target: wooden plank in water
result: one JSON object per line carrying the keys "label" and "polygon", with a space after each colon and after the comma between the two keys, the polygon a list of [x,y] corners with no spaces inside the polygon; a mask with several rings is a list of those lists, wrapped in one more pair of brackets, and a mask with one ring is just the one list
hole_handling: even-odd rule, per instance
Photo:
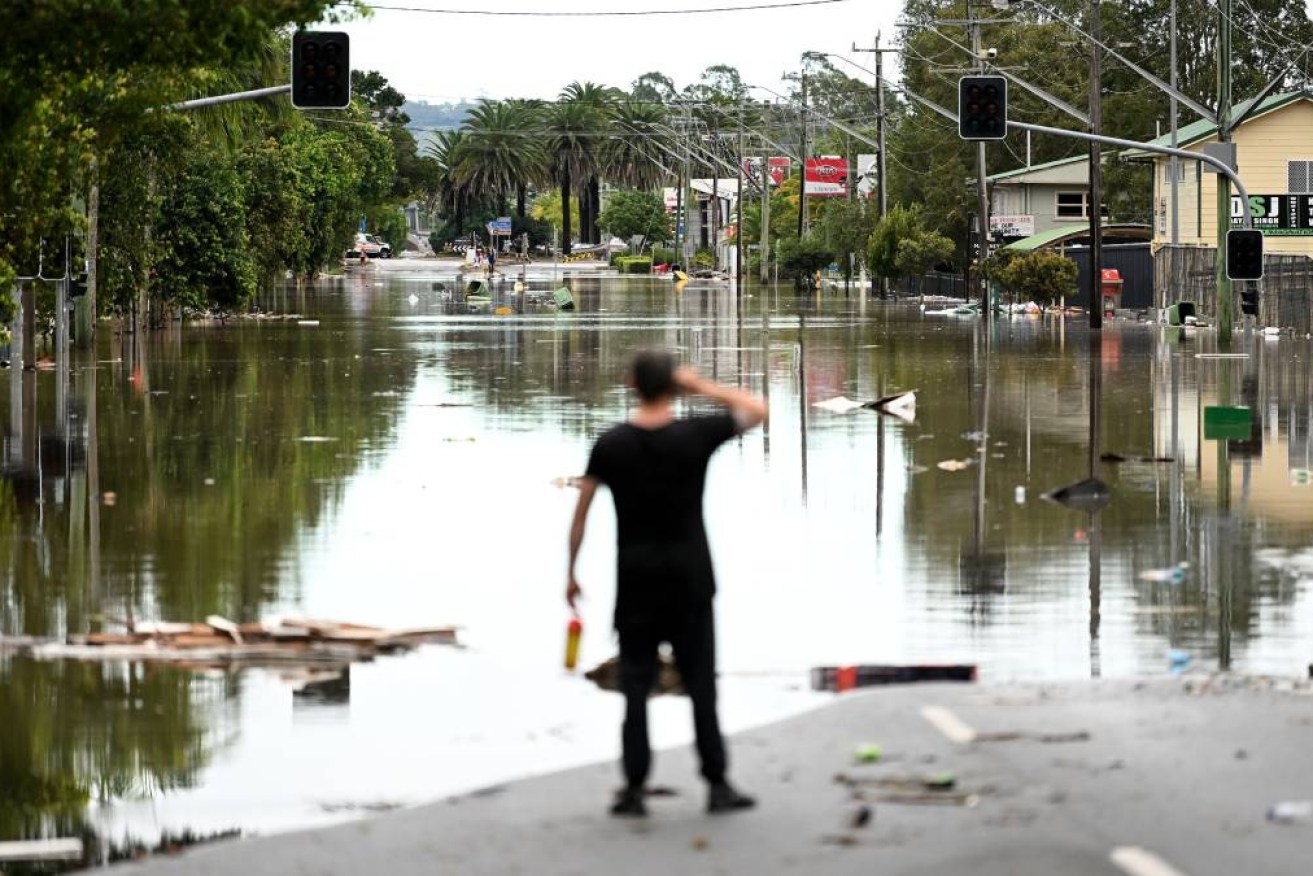
{"label": "wooden plank in water", "polygon": [[0,862],[9,861],[76,860],[81,858],[83,854],[82,840],[78,838],[55,838],[51,839],[0,842]]}

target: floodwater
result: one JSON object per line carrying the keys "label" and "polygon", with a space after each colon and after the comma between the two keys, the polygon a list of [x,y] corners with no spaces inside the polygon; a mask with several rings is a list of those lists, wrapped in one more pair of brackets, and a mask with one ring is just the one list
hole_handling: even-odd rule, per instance
{"label": "floodwater", "polygon": [[[198,672],[154,666],[41,662],[0,655],[0,839],[82,833],[119,846],[187,833],[264,832],[338,821],[618,754],[620,698],[562,670],[566,531],[575,495],[552,481],[582,471],[591,439],[627,411],[620,375],[635,348],[667,346],[710,375],[769,395],[770,424],[721,449],[708,476],[707,519],[717,566],[723,721],[731,732],[819,705],[833,695],[809,691],[806,670],[819,665],[922,661],[979,663],[982,680],[1162,675],[1178,664],[1256,673],[1303,673],[1313,632],[1312,382],[1308,339],[1238,336],[1231,356],[1219,357],[1211,332],[1110,321],[1092,363],[1082,319],[936,316],[937,305],[884,305],[831,289],[818,297],[751,285],[741,302],[729,285],[587,275],[571,278],[579,309],[568,314],[508,297],[513,313],[468,312],[435,288],[441,269],[394,266],[278,294],[267,306],[278,316],[160,332],[135,345],[103,330],[97,350],[64,368],[0,374],[0,410],[7,411],[0,506],[0,633],[44,636],[111,628],[121,619],[198,620],[215,613],[241,622],[280,612],[394,626],[462,625],[462,648],[434,646],[353,666],[336,682],[310,686],[276,671]],[[595,506],[581,561],[585,665],[609,658],[613,516],[604,495]],[[1040,499],[1042,493],[1087,478],[1093,470],[1111,489],[1107,509],[1091,514]],[[840,395],[862,401],[913,388],[918,398],[912,422],[862,409],[839,414],[814,405]],[[686,702],[663,698],[652,703],[656,743],[680,745],[691,737]],[[1211,440],[1203,425],[1205,407],[1246,404],[1253,425],[1235,440]],[[689,786],[694,777],[664,774],[658,757],[656,780]]]}

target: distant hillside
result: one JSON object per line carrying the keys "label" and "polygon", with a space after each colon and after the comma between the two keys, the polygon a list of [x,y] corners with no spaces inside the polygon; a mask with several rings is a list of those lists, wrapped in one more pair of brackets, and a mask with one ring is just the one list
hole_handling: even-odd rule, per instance
{"label": "distant hillside", "polygon": [[444,130],[451,130],[459,128],[468,112],[477,105],[469,102],[433,104],[422,101],[407,101],[401,109],[412,119],[408,127],[417,135],[425,131]]}

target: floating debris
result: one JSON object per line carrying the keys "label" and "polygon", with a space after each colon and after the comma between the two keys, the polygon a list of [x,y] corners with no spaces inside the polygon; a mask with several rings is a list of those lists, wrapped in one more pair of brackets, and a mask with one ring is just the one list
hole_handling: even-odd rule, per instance
{"label": "floating debris", "polygon": [[1183,561],[1172,567],[1146,570],[1139,573],[1138,579],[1147,582],[1180,583],[1185,579],[1189,568],[1189,562]]}
{"label": "floating debris", "polygon": [[937,462],[936,467],[942,470],[952,472],[962,471],[971,465],[971,459],[958,460],[954,459],[949,459]]}
{"label": "floating debris", "polygon": [[917,664],[913,665],[862,665],[838,667],[815,667],[810,670],[811,689],[821,691],[842,691],[862,687],[932,681],[974,682],[977,678],[977,666],[970,664]]}
{"label": "floating debris", "polygon": [[1100,510],[1109,504],[1111,496],[1108,486],[1096,477],[1086,479],[1042,494],[1041,498],[1072,509],[1090,512]]}
{"label": "floating debris", "polygon": [[[651,695],[684,695],[685,691],[678,670],[673,661],[668,655],[663,653],[659,656],[657,674]],[[615,692],[620,692],[620,669],[618,657],[613,657],[584,673],[584,677],[602,689]]]}
{"label": "floating debris", "polygon": [[281,617],[268,618],[256,623],[238,624],[213,614],[203,623],[152,622],[126,623],[127,633],[98,632],[68,635],[64,640],[0,637],[0,652],[8,651],[41,660],[67,659],[97,661],[162,662],[205,668],[238,665],[330,664],[339,665],[373,658],[376,654],[406,652],[423,643],[457,644],[455,627],[393,629],[345,622]]}
{"label": "floating debris", "polygon": [[1171,463],[1175,461],[1174,457],[1166,456],[1125,456],[1120,454],[1108,452],[1100,455],[1100,460],[1104,462],[1114,464],[1126,462],[1151,463]]}

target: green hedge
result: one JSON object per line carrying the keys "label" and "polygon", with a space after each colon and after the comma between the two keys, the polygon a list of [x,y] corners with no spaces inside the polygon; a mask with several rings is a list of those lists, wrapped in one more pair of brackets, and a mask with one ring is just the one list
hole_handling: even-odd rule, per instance
{"label": "green hedge", "polygon": [[651,256],[618,256],[613,259],[613,264],[621,273],[630,274],[651,274],[652,260]]}

